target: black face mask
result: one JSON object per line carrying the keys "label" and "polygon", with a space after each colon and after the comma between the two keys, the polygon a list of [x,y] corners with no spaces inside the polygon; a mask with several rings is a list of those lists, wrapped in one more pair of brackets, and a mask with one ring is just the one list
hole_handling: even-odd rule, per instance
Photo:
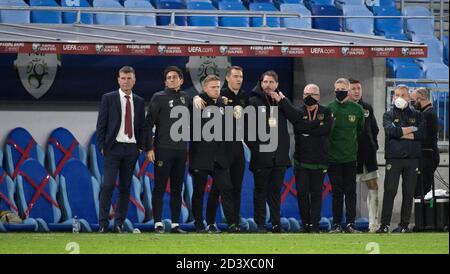
{"label": "black face mask", "polygon": [[336,99],[340,102],[341,102],[347,97],[348,93],[348,91],[346,90],[337,90],[335,91],[336,97]]}
{"label": "black face mask", "polygon": [[422,108],[419,101],[412,101],[411,100],[410,105],[412,105],[415,109],[420,111]]}
{"label": "black face mask", "polygon": [[305,98],[304,99],[304,104],[307,106],[312,106],[317,104],[318,102],[317,100],[310,95],[309,95]]}

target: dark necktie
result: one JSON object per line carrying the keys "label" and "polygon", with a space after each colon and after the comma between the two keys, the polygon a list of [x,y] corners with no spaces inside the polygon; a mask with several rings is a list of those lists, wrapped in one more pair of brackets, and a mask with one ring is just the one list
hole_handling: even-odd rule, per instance
{"label": "dark necktie", "polygon": [[127,101],[126,100],[126,104],[125,123],[125,133],[130,139],[133,137],[132,126],[132,118],[131,109],[130,96],[126,95],[125,97]]}

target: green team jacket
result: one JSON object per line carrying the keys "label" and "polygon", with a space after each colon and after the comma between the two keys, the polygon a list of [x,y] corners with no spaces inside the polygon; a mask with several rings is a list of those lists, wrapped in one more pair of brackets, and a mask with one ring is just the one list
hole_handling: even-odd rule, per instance
{"label": "green team jacket", "polygon": [[342,104],[336,101],[334,101],[328,105],[334,117],[334,125],[329,140],[330,144],[329,151],[329,163],[345,163],[357,160],[358,140],[357,138],[364,128],[364,112],[362,108],[359,104],[349,101]]}

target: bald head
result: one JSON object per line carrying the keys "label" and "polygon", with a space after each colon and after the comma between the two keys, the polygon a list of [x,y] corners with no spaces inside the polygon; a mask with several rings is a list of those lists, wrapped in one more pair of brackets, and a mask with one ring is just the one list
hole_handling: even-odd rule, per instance
{"label": "bald head", "polygon": [[416,109],[421,109],[430,104],[430,92],[428,89],[424,88],[418,88],[411,92],[410,97],[413,102],[414,100],[414,107],[416,107]]}

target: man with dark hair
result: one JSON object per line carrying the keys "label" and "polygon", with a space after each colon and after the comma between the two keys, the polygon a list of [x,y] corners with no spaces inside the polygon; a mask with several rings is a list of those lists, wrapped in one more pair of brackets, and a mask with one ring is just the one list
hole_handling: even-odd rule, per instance
{"label": "man with dark hair", "polygon": [[100,191],[99,226],[100,224],[99,232],[103,233],[107,232],[109,221],[109,212],[117,175],[119,172],[119,195],[115,217],[114,231],[118,233],[123,232],[123,224],[127,214],[132,176],[140,151],[144,149],[145,128],[145,112],[144,99],[133,93],[133,88],[136,81],[135,72],[132,67],[126,66],[120,69],[118,77],[119,90],[108,93],[103,95],[97,121],[97,144],[104,158],[104,176]]}
{"label": "man with dark hair", "polygon": [[[164,72],[165,89],[154,94],[151,100],[147,113],[146,121],[147,125],[147,136],[146,140],[147,158],[150,162],[154,162],[155,178],[155,184],[152,196],[153,213],[156,233],[164,233],[164,228],[162,223],[163,197],[169,177],[170,179],[170,203],[172,224],[171,233],[187,233],[179,227],[182,198],[182,186],[185,173],[187,154],[187,146],[184,140],[174,141],[170,134],[171,126],[178,120],[175,118],[170,118],[171,109],[177,106],[188,106],[188,96],[180,89],[183,82],[183,76],[182,72],[178,67],[170,66]],[[154,139],[152,130],[154,126],[156,127]]]}
{"label": "man with dark hair", "polygon": [[438,141],[438,118],[434,108],[430,100],[430,91],[424,88],[415,89],[411,94],[411,98],[413,102],[413,106],[422,113],[424,119],[426,124],[425,133],[422,143],[422,150],[421,173],[422,182],[417,185],[415,193],[416,197],[419,197],[428,193],[432,189],[432,185],[434,185],[434,174],[440,162],[440,157],[437,143]]}
{"label": "man with dark hair", "polygon": [[362,100],[362,87],[360,81],[351,78],[349,79],[350,85],[349,96],[350,100],[360,105],[364,111],[364,128],[358,139],[357,168],[357,181],[365,182],[368,189],[367,204],[369,219],[369,232],[375,232],[378,228],[378,187],[377,178],[379,177],[378,173],[377,154],[378,146],[377,137],[379,130],[374,114],[372,106]]}
{"label": "man with dark hair", "polygon": [[345,197],[346,225],[344,231],[347,233],[355,233],[359,232],[356,228],[355,224],[356,210],[356,165],[358,145],[358,138],[364,127],[364,114],[361,106],[349,100],[348,92],[350,87],[350,82],[344,78],[340,78],[335,81],[334,87],[336,100],[328,105],[333,114],[335,122],[330,137],[329,164],[328,173],[332,187],[333,213],[333,224],[330,233],[339,233],[343,231],[342,226],[342,215]]}
{"label": "man with dark hair", "polygon": [[385,148],[386,170],[381,221],[381,225],[376,233],[388,233],[391,219],[395,196],[396,196],[399,183],[400,175],[402,176],[402,195],[401,218],[400,225],[392,232],[402,233],[406,233],[410,232],[408,225],[409,225],[418,173],[419,173],[419,161],[421,157],[421,141],[423,140],[425,123],[420,112],[416,111],[409,107],[409,88],[404,85],[399,85],[394,90],[394,106],[383,115],[383,126],[385,130]]}

